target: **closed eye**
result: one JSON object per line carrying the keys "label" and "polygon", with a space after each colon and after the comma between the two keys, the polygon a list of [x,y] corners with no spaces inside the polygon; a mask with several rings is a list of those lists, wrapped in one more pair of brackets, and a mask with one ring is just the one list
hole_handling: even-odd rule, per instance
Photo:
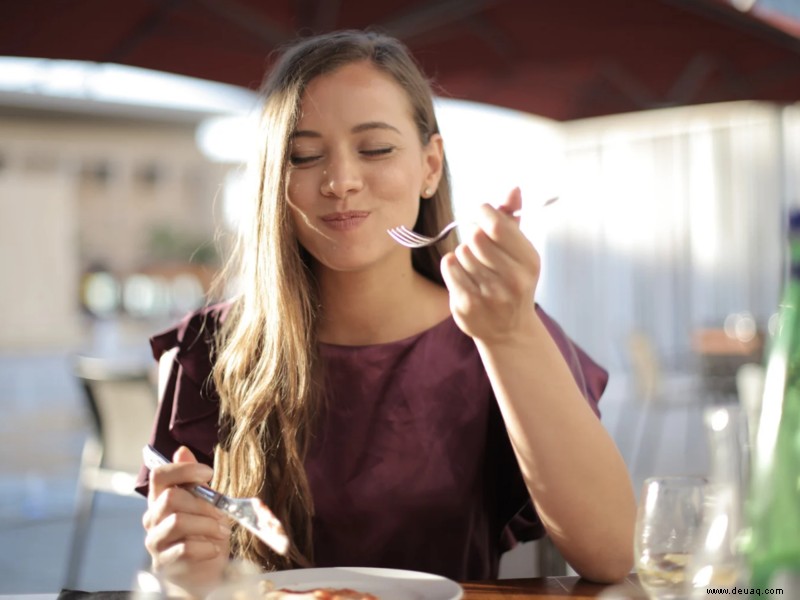
{"label": "closed eye", "polygon": [[306,165],[312,163],[322,157],[317,155],[307,156],[302,156],[292,155],[289,157],[289,161],[292,166],[301,166]]}
{"label": "closed eye", "polygon": [[370,157],[378,157],[387,155],[391,153],[395,150],[395,147],[389,146],[390,147],[376,148],[378,149],[360,150],[361,154]]}

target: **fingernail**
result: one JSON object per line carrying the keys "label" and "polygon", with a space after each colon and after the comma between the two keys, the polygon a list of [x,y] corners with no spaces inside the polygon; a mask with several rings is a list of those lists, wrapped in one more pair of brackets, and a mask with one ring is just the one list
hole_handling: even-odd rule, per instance
{"label": "fingernail", "polygon": [[224,536],[228,536],[230,535],[232,531],[230,528],[223,524],[219,524],[220,533]]}

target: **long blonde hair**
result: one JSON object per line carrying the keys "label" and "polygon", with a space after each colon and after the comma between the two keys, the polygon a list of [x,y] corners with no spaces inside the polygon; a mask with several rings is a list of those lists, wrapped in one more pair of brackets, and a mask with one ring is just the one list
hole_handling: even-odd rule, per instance
{"label": "long blonde hair", "polygon": [[[260,496],[284,523],[293,542],[289,557],[278,556],[245,529],[234,530],[232,551],[236,556],[253,560],[270,569],[313,564],[312,529],[313,502],[304,466],[313,420],[323,397],[316,336],[317,290],[307,253],[297,242],[285,195],[287,161],[291,135],[296,127],[303,91],[313,78],[353,62],[367,61],[394,78],[407,93],[423,146],[438,129],[430,86],[405,47],[393,38],[373,32],[341,31],[302,40],[287,49],[272,69],[263,86],[262,138],[256,168],[258,189],[234,256],[225,271],[228,277],[235,276],[241,292],[219,333],[213,378],[221,400],[220,441],[215,453],[214,486],[234,496]],[[453,218],[446,161],[443,176],[432,199],[422,200],[415,230],[430,235]],[[455,245],[452,239],[436,246],[412,251],[412,264],[419,273],[443,286],[438,262]]]}

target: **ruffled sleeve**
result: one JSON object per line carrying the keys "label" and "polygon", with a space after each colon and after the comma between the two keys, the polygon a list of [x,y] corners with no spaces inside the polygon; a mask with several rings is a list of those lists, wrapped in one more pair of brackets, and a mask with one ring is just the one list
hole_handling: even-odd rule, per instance
{"label": "ruffled sleeve", "polygon": [[593,411],[599,418],[600,412],[598,404],[601,396],[605,390],[609,379],[608,372],[593,360],[586,352],[570,339],[558,324],[542,309],[537,304],[537,312],[540,318],[547,328],[551,336],[559,348],[571,371],[575,380]]}
{"label": "ruffled sleeve", "polygon": [[[218,441],[219,423],[219,397],[211,379],[214,336],[230,310],[230,302],[206,307],[188,315],[175,327],[152,337],[150,341],[154,358],[158,361],[164,353],[177,348],[177,352],[158,408],[149,443],[169,458],[182,445],[187,446],[199,461],[212,466],[214,449]],[[149,470],[142,466],[136,485],[136,490],[143,495],[147,495]]]}
{"label": "ruffled sleeve", "polygon": [[[498,489],[502,491],[498,500],[499,523],[506,525],[502,528],[501,541],[501,552],[511,549],[518,543],[537,539],[545,535],[545,530],[531,500],[505,429],[502,419],[497,409],[490,424],[491,431],[502,441],[494,446],[497,455],[493,461],[496,471]],[[596,415],[600,416],[598,405],[600,398],[608,383],[608,372],[599,365],[582,349],[569,338],[558,324],[537,305],[537,313],[560,350],[585,398]]]}

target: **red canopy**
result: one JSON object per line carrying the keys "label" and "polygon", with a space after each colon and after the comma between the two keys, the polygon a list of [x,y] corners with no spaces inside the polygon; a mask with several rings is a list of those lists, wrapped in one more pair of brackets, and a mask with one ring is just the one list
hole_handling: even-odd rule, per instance
{"label": "red canopy", "polygon": [[768,13],[741,13],[726,0],[446,0],[424,1],[394,0],[29,0],[0,3],[0,55],[28,56],[112,62],[171,72],[257,88],[269,63],[270,52],[297,35],[343,28],[376,27],[405,40],[443,95],[500,105],[563,120],[664,106],[744,99],[792,102],[800,98],[800,27],[797,22]]}

